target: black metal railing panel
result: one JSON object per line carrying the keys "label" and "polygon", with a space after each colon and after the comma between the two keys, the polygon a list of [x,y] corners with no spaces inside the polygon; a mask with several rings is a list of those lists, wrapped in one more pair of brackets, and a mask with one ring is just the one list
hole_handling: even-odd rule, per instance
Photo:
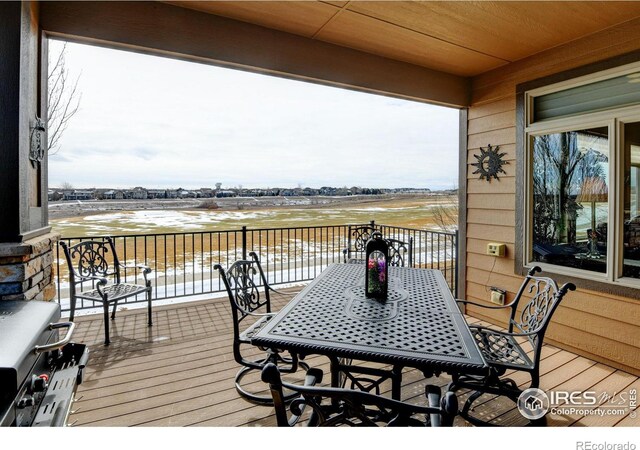
{"label": "black metal railing panel", "polygon": [[455,296],[457,295],[458,277],[458,231],[452,232],[416,229],[396,226],[377,225],[384,237],[403,241],[409,245],[408,256],[409,263],[412,267],[437,269],[443,272],[445,279]]}
{"label": "black metal railing panel", "polygon": [[[269,283],[273,285],[279,285],[309,281],[313,279],[331,263],[342,262],[350,228],[359,225],[344,224],[322,226],[252,229],[245,227],[235,230],[112,236],[120,262],[127,265],[146,265],[152,269],[153,300],[161,300],[219,292],[225,289],[213,266],[218,263],[227,267],[239,259],[247,259],[252,251],[258,254]],[[454,294],[457,289],[457,234],[376,224],[372,224],[386,236],[407,242],[412,239],[411,258],[413,267],[427,267],[442,270]],[[69,275],[64,253],[57,245],[55,266],[58,298],[64,312],[69,310]],[[122,282],[133,283],[142,283],[142,275],[135,269],[121,270]],[[103,236],[61,238],[69,246],[88,239],[103,239]],[[85,291],[95,288],[95,282],[87,281],[77,286],[78,290]],[[77,309],[94,308],[93,302],[78,299]],[[147,300],[141,295],[121,301],[121,305]]]}

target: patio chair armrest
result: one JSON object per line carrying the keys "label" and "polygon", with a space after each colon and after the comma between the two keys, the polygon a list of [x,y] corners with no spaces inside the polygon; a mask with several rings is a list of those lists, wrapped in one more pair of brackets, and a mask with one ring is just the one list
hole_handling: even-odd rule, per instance
{"label": "patio chair armrest", "polygon": [[[290,405],[291,417],[287,417],[285,399],[284,401],[283,385],[287,384],[282,381],[280,373],[276,365],[268,362],[262,370],[261,375],[261,380],[269,385],[273,398],[277,421],[279,426],[285,425],[291,427],[295,426],[299,421],[304,412],[306,405],[304,401],[298,402],[295,399]],[[322,370],[315,368],[310,368],[305,375],[304,387],[312,387],[322,382],[323,376]],[[299,399],[304,398],[300,395]]]}
{"label": "patio chair armrest", "polygon": [[275,289],[269,285],[268,284],[267,289],[270,291],[280,295],[287,295],[281,291]]}
{"label": "patio chair armrest", "polygon": [[101,286],[99,287],[105,286],[108,282],[107,278],[103,277],[95,276],[86,276],[80,275],[76,273],[75,275],[79,282],[91,281],[95,281],[97,282],[97,286]]}
{"label": "patio chair armrest", "polygon": [[[104,294],[103,288],[107,285],[108,281],[106,277],[92,276],[85,276],[77,274],[74,275],[78,278],[78,282],[92,281],[96,281],[96,288],[102,298]],[[75,289],[75,283],[72,288]]]}
{"label": "patio chair armrest", "polygon": [[323,377],[323,373],[321,369],[315,368],[311,368],[306,372],[304,384],[306,386],[314,386],[322,381]]}
{"label": "patio chair armrest", "polygon": [[490,331],[491,333],[498,334],[505,336],[516,337],[526,337],[536,335],[538,334],[538,329],[526,333],[522,333],[510,332],[501,330],[497,330],[484,326],[480,326],[472,325],[471,328]]}
{"label": "patio chair armrest", "polygon": [[128,265],[120,263],[119,262],[119,267],[126,269],[136,269],[142,272],[145,283],[148,287],[149,283],[148,276],[152,271],[150,267],[145,265],[137,264],[139,265]]}
{"label": "patio chair armrest", "polygon": [[152,271],[150,267],[145,265],[128,265],[120,263],[119,265],[121,268],[130,269],[135,269],[142,270],[144,275],[151,273]]}
{"label": "patio chair armrest", "polygon": [[[434,408],[439,408],[441,399],[441,391],[439,387],[434,385],[427,385],[425,388],[425,393],[428,402],[428,406]],[[441,426],[441,419],[440,414],[434,413],[430,415],[430,425],[433,427],[437,427]]]}
{"label": "patio chair armrest", "polygon": [[489,309],[497,309],[495,310],[509,308],[512,306],[512,302],[509,303],[504,305],[490,305],[482,304],[466,300],[456,299],[455,301],[458,303],[462,303],[464,304],[476,306]]}
{"label": "patio chair armrest", "polygon": [[276,315],[276,313],[259,313],[248,311],[238,305],[235,306],[240,310],[240,311],[248,316],[260,318],[265,317],[272,317]]}
{"label": "patio chair armrest", "polygon": [[439,386],[433,385],[427,385],[425,388],[425,395],[426,395],[429,407],[440,410],[440,413],[430,413],[430,424],[433,427],[448,426],[453,426],[453,421],[458,412],[458,405],[457,398],[453,392],[446,392],[443,397]]}

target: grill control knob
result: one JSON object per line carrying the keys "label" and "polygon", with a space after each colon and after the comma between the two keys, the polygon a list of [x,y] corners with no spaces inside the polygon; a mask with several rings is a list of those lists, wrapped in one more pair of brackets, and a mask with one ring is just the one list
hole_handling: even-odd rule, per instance
{"label": "grill control knob", "polygon": [[17,405],[17,408],[22,409],[27,407],[32,406],[35,404],[34,398],[30,395],[26,395],[18,401]]}
{"label": "grill control knob", "polygon": [[34,393],[43,392],[47,389],[48,385],[48,376],[45,374],[38,376],[33,375],[31,385],[31,393]]}

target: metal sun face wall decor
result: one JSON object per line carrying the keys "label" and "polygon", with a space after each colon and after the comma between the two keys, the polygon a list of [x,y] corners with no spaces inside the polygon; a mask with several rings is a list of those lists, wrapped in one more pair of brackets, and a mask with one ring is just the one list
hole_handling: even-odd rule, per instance
{"label": "metal sun face wall decor", "polygon": [[492,177],[499,180],[498,173],[507,174],[501,166],[508,164],[508,161],[504,161],[503,157],[508,153],[504,152],[499,154],[499,146],[492,147],[489,143],[486,149],[481,147],[481,153],[478,155],[474,154],[474,156],[478,162],[470,164],[473,166],[478,168],[472,174],[480,174],[479,180],[484,178],[490,182]]}

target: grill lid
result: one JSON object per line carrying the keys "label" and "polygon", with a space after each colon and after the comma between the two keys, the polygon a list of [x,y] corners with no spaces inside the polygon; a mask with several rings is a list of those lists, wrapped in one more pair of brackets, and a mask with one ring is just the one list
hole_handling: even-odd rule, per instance
{"label": "grill lid", "polygon": [[13,399],[26,377],[30,375],[31,370],[38,356],[34,351],[35,346],[47,343],[55,333],[48,329],[49,324],[59,321],[60,315],[60,306],[56,303],[37,301],[1,301],[0,306],[0,385],[3,386],[0,404],[6,401],[5,395],[9,398]]}

